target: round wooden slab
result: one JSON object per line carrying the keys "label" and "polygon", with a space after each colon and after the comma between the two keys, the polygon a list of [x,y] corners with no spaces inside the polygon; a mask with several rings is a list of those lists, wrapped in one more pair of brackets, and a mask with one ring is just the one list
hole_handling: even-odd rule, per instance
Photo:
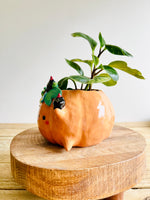
{"label": "round wooden slab", "polygon": [[105,140],[99,144],[94,146],[81,148],[73,148],[68,152],[62,147],[55,145],[53,145],[46,141],[40,133],[38,128],[29,129],[17,135],[12,141],[10,149],[11,157],[11,163],[12,173],[16,181],[24,186],[29,191],[43,198],[51,200],[75,200],[102,199],[122,192],[132,187],[140,181],[145,168],[145,140],[141,135],[132,130],[123,127],[115,126],[113,129],[111,137]]}

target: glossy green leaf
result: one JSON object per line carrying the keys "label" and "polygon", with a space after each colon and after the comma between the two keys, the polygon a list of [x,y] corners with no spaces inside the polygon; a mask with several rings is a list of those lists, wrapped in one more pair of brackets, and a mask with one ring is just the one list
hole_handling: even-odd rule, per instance
{"label": "glossy green leaf", "polygon": [[90,80],[88,77],[84,76],[75,75],[73,76],[68,77],[72,80],[85,84],[87,84]]}
{"label": "glossy green leaf", "polygon": [[103,65],[103,69],[107,72],[106,73],[110,74],[108,75],[113,79],[111,80],[118,81],[119,77],[119,76],[116,70],[109,66],[105,65]]}
{"label": "glossy green leaf", "polygon": [[92,51],[94,51],[97,45],[97,42],[89,36],[83,33],[79,32],[76,32],[71,34],[73,35],[71,36],[76,37],[81,37],[87,40],[89,43],[91,47]]}
{"label": "glossy green leaf", "polygon": [[88,64],[91,68],[93,64],[93,60],[87,60],[77,59],[73,59],[70,61],[76,62],[80,62]]}
{"label": "glossy green leaf", "polygon": [[97,66],[99,62],[99,58],[97,56],[93,55],[92,54],[92,58],[95,66]]}
{"label": "glossy green leaf", "polygon": [[103,38],[101,33],[99,33],[99,35],[100,47],[101,49],[104,45],[105,46],[106,43],[105,42],[104,38]]}
{"label": "glossy green leaf", "polygon": [[110,77],[110,80],[109,80],[105,82],[102,83],[106,86],[115,86],[117,83],[117,81],[114,81],[109,75],[105,73],[101,74],[101,75]]}
{"label": "glossy green leaf", "polygon": [[125,72],[136,77],[137,78],[141,79],[145,79],[142,74],[141,72],[136,69],[133,69],[127,66],[127,63],[123,61],[116,61],[112,62],[108,65],[114,68],[116,68]]}
{"label": "glossy green leaf", "polygon": [[68,77],[64,77],[66,78],[62,78],[60,81],[59,79],[58,86],[61,90],[63,90],[67,89],[68,81]]}
{"label": "glossy green leaf", "polygon": [[117,55],[128,56],[132,56],[130,53],[125,50],[120,48],[120,47],[112,45],[106,44],[105,47],[110,53]]}
{"label": "glossy green leaf", "polygon": [[68,64],[77,71],[80,75],[84,75],[84,73],[80,66],[74,62],[67,59],[65,59]]}
{"label": "glossy green leaf", "polygon": [[112,79],[111,78],[111,77],[106,74],[101,74],[99,75],[94,77],[94,78],[90,80],[89,84],[97,83],[101,83],[106,82]]}
{"label": "glossy green leaf", "polygon": [[74,80],[70,77],[64,77],[66,78],[62,78],[58,83],[59,88],[62,90],[66,90],[67,89],[68,81],[69,80],[71,80],[74,84],[76,90],[77,88],[77,84],[76,86],[75,80]]}

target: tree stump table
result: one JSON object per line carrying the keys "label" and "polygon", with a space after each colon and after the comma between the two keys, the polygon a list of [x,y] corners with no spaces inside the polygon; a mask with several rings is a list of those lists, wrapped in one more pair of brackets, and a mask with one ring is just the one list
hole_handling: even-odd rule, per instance
{"label": "tree stump table", "polygon": [[10,149],[11,159],[11,167],[13,176],[17,182],[24,186],[29,191],[39,196],[49,200],[89,200],[93,199],[118,200],[123,200],[123,192],[131,188],[141,180],[145,167],[145,140],[141,135],[132,130],[118,126],[114,126],[111,136],[99,144],[94,146],[81,148],[78,147],[72,148],[68,153],[64,148],[57,145],[53,145],[43,138],[38,129],[36,128],[29,129],[15,136],[11,143]]}

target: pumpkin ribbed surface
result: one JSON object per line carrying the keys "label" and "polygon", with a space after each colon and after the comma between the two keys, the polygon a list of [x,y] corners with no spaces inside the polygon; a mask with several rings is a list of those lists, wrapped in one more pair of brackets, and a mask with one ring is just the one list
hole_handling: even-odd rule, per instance
{"label": "pumpkin ribbed surface", "polygon": [[62,95],[65,100],[65,107],[62,109],[56,108],[55,110],[53,107],[53,102],[49,107],[44,103],[42,103],[40,108],[38,122],[38,126],[41,133],[46,139],[52,143],[56,143],[60,145],[65,147],[65,149],[69,151],[73,146],[78,146],[83,147],[87,146],[96,145],[109,136],[113,127],[115,117],[114,114],[114,110],[111,103],[105,94],[101,91],[94,91],[72,90],[63,90]]}

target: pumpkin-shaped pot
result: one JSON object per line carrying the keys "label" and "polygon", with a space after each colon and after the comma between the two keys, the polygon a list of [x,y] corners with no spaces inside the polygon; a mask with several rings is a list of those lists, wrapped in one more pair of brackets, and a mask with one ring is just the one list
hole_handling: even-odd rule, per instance
{"label": "pumpkin-shaped pot", "polygon": [[65,107],[61,109],[58,108],[54,109],[53,103],[49,106],[43,102],[40,108],[38,122],[38,126],[41,133],[46,139],[52,143],[57,144],[64,146],[67,151],[68,151],[74,146],[84,147],[98,144],[99,143],[110,135],[114,122],[115,117],[114,116],[114,110],[111,103],[105,94],[101,91],[95,91],[73,90],[63,90],[62,95],[65,101]]}

